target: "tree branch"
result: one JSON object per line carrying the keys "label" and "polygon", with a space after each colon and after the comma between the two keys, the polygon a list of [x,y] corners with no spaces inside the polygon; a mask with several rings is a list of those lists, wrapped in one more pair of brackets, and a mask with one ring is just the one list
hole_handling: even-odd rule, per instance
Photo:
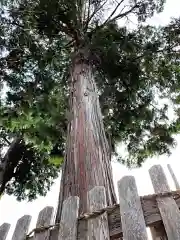
{"label": "tree branch", "polygon": [[[138,2],[137,4],[135,4],[132,8],[127,11],[123,13],[121,13],[112,18],[112,17],[115,13],[120,5],[118,4],[114,10],[104,23],[98,28],[100,28],[104,27],[107,23],[113,22],[119,19],[120,18],[122,18],[126,16],[130,13],[135,9],[139,7],[139,6]],[[121,4],[123,0],[120,2]]]}
{"label": "tree branch", "polygon": [[117,5],[110,15],[105,21],[103,24],[104,25],[109,22],[109,21],[111,18],[116,12],[119,7],[124,1],[125,0],[121,0]]}
{"label": "tree branch", "polygon": [[130,10],[129,10],[123,13],[121,13],[117,15],[113,18],[108,21],[112,22],[119,19],[120,18],[127,16],[129,13],[133,12],[133,10],[139,7],[139,4],[134,5]]}
{"label": "tree branch", "polygon": [[[58,22],[53,19],[52,19],[54,23],[58,25],[59,26],[59,30],[64,33],[71,37],[74,37],[76,40],[77,36],[75,29],[74,31],[74,26],[70,23],[72,22],[65,21],[63,25],[63,22]],[[7,23],[13,25],[14,25],[21,28],[23,32],[24,31],[25,31],[30,29],[24,29],[24,26],[14,21],[12,22],[9,20],[8,19]],[[9,12],[11,12],[10,10]],[[36,13],[35,11],[34,13]]]}
{"label": "tree branch", "polygon": [[[90,17],[90,8],[91,4],[90,6],[90,0],[88,2],[88,11],[87,9],[88,13],[87,20],[85,23],[85,29],[87,29],[87,24],[88,20]],[[85,21],[85,16],[84,19],[83,21]]]}
{"label": "tree branch", "polygon": [[9,145],[11,145],[11,142],[4,136],[2,136],[3,140]]}
{"label": "tree branch", "polygon": [[[172,47],[163,48],[165,49],[160,49],[152,53],[155,54],[160,53],[161,53],[171,50],[171,54],[172,52],[175,53],[177,52],[175,51],[173,51],[174,46],[170,46]],[[140,55],[133,59],[136,60],[137,60],[143,57],[148,53],[146,52],[144,52],[144,53]],[[153,52],[149,52],[151,53]]]}
{"label": "tree branch", "polygon": [[94,9],[93,13],[88,17],[86,22],[85,29],[86,31],[88,27],[88,25],[93,18],[103,7],[107,2],[107,0],[105,0],[103,4],[102,4],[96,9]]}

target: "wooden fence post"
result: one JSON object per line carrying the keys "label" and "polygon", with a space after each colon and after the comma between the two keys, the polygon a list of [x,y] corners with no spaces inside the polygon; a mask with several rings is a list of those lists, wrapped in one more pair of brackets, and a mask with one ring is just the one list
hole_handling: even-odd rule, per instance
{"label": "wooden fence post", "polygon": [[168,169],[174,182],[175,186],[177,190],[180,189],[180,186],[178,181],[176,177],[170,164],[167,164]]}
{"label": "wooden fence post", "polygon": [[120,206],[120,211],[122,222],[123,239],[130,240],[146,240],[148,239],[147,234],[145,222],[143,214],[143,212],[139,195],[138,194],[134,176],[124,176],[118,183],[119,198]]}
{"label": "wooden fence post", "polygon": [[[159,208],[164,225],[168,239],[176,240],[180,240],[180,212],[177,205],[176,204],[175,200],[171,197],[157,197],[158,208]],[[168,192],[170,189],[168,185],[166,177],[162,168],[160,165],[156,165],[152,167],[149,171],[151,179],[155,192],[156,193]],[[166,239],[166,236],[162,236],[165,237],[162,239]]]}
{"label": "wooden fence post", "polygon": [[3,223],[0,227],[0,240],[5,240],[9,231],[10,227],[10,224],[6,223]]}
{"label": "wooden fence post", "polygon": [[78,222],[79,204],[79,197],[73,196],[71,196],[63,202],[61,218],[59,231],[59,235],[58,240],[76,240],[77,238],[77,226]]}
{"label": "wooden fence post", "polygon": [[[37,222],[36,227],[37,228],[43,227],[45,226],[49,226],[51,223],[53,212],[54,211],[53,207],[48,207],[50,206],[44,208],[44,209],[40,211]],[[50,233],[50,229],[46,229],[48,230],[39,231],[35,232],[34,237],[33,239],[36,240],[45,240],[43,239],[49,240]]]}
{"label": "wooden fence post", "polygon": [[29,227],[31,220],[31,216],[27,215],[24,215],[24,216],[20,218],[17,222],[12,238],[12,240],[24,240],[26,237]]}
{"label": "wooden fence post", "polygon": [[[88,235],[88,240],[109,240],[110,238],[108,222],[108,218],[107,213],[104,213],[100,215],[95,217],[88,220],[88,230],[87,237]],[[106,199],[105,188],[102,186],[97,186],[88,192],[88,198],[89,208],[90,212],[91,212],[107,207],[107,203]]]}

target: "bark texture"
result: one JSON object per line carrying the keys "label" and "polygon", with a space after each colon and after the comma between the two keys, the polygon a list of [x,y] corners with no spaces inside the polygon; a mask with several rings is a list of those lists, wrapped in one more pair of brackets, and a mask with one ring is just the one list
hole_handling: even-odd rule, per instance
{"label": "bark texture", "polygon": [[73,65],[71,73],[71,85],[70,108],[68,131],[67,142],[66,155],[62,173],[61,183],[58,208],[56,218],[56,222],[60,222],[62,202],[70,196],[80,196],[80,214],[88,211],[87,192],[96,186],[104,186],[106,190],[107,205],[110,205],[116,202],[116,198],[114,189],[113,182],[110,158],[110,151],[106,137],[103,122],[98,96],[97,90],[91,66],[86,59],[78,56],[73,62]]}

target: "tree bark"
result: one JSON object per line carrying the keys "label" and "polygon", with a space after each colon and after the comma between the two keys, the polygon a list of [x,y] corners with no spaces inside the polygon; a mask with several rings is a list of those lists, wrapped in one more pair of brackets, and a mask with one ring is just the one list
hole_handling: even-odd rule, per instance
{"label": "tree bark", "polygon": [[111,154],[105,134],[102,116],[99,101],[97,90],[93,74],[92,67],[84,56],[77,55],[72,64],[71,77],[70,110],[69,119],[66,153],[64,164],[62,172],[60,191],[59,200],[56,218],[56,222],[59,222],[61,217],[62,202],[70,196],[80,196],[80,214],[88,211],[87,192],[96,186],[104,186],[106,190],[107,205],[111,205],[116,202],[116,198],[113,183],[112,172],[110,158]]}

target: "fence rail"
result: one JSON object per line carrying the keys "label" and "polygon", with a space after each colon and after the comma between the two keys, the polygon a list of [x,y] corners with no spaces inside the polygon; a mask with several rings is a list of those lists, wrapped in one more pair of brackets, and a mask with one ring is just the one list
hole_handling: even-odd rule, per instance
{"label": "fence rail", "polygon": [[[39,214],[36,227],[31,233],[32,236],[28,235],[29,226],[32,216],[26,215],[18,220],[11,240],[23,240],[27,239],[36,240],[82,240],[86,239],[91,240],[112,240],[116,239],[137,240],[144,240],[148,239],[146,227],[150,227],[152,234],[153,240],[161,239],[180,240],[180,192],[178,189],[175,191],[170,191],[164,171],[160,165],[154,165],[149,171],[155,194],[139,197],[134,177],[130,176],[123,177],[118,183],[119,198],[120,204],[112,206],[107,206],[104,187],[98,186],[91,190],[88,194],[89,205],[90,213],[85,214],[82,216],[78,216],[79,202],[79,197],[70,197],[64,201],[63,205],[61,222],[57,225],[53,225],[52,221],[53,211],[53,207],[45,207]],[[0,240],[6,240],[7,235],[10,227],[9,223],[5,223],[0,226]],[[175,177],[172,168],[168,166],[170,170],[171,175]],[[176,177],[176,189],[178,184]]]}

